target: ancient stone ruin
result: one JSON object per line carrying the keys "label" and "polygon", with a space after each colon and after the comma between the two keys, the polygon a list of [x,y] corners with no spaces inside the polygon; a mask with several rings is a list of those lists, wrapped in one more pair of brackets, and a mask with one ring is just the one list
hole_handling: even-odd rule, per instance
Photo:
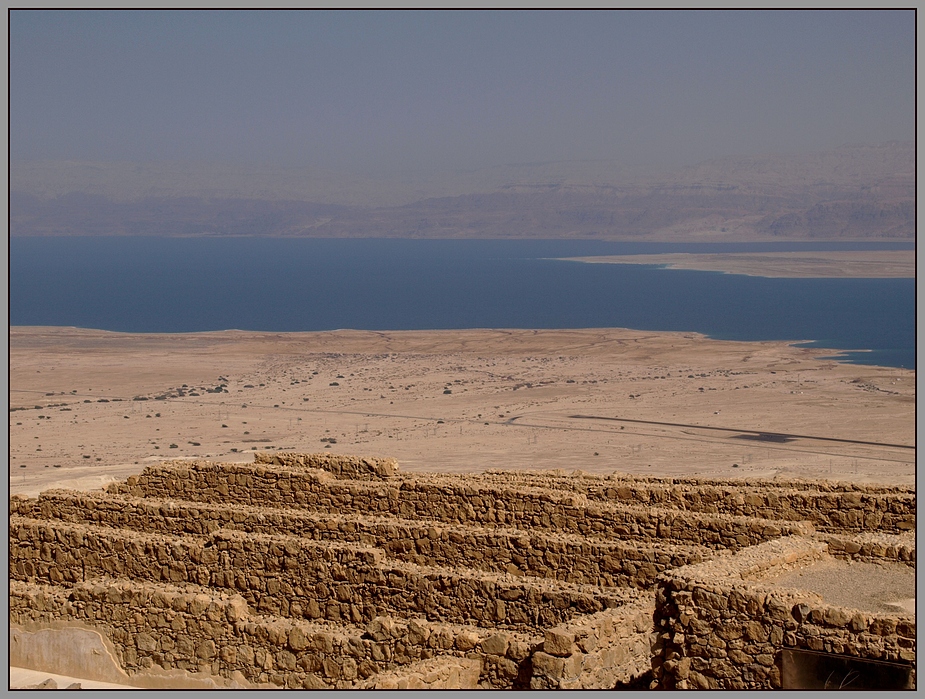
{"label": "ancient stone ruin", "polygon": [[155,466],[99,492],[48,491],[33,499],[15,495],[10,502],[11,663],[31,667],[54,646],[57,663],[84,663],[66,656],[80,643],[49,643],[54,634],[95,633],[101,639],[92,652],[112,656],[125,683],[143,687],[208,679],[223,686],[299,688],[792,688],[822,683],[858,686],[915,685],[915,610],[884,611],[837,606],[811,590],[777,582],[786,573],[836,561],[850,571],[875,564],[886,573],[915,571],[915,490],[817,481],[730,481],[497,471],[480,474],[402,474],[394,460],[281,453],[257,455],[253,464],[177,461]]}

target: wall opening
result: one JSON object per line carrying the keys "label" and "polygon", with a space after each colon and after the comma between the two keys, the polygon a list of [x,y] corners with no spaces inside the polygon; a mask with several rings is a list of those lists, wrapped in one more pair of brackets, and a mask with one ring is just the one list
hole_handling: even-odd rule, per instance
{"label": "wall opening", "polygon": [[909,665],[804,650],[784,649],[782,653],[782,689],[880,690],[914,689],[913,667]]}

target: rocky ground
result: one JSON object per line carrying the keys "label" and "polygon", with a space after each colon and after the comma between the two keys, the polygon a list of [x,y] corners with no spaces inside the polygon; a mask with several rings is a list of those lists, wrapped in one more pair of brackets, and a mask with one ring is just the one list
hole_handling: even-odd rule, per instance
{"label": "rocky ground", "polygon": [[827,558],[810,566],[792,571],[768,581],[780,586],[796,588],[817,593],[827,602],[831,604],[880,613],[894,613],[903,612],[915,615],[915,568],[903,564],[884,562],[877,563],[855,562]]}

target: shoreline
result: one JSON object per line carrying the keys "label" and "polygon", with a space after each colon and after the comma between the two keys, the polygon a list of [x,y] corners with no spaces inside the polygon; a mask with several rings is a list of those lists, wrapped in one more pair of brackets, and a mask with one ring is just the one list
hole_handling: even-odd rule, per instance
{"label": "shoreline", "polygon": [[409,330],[373,330],[346,328],[327,330],[283,331],[246,330],[234,328],[215,330],[180,332],[135,332],[73,326],[9,325],[10,335],[15,331],[27,333],[51,333],[62,331],[75,335],[88,334],[105,334],[124,337],[135,336],[142,338],[189,338],[199,336],[209,336],[233,338],[239,336],[297,338],[303,336],[333,335],[340,333],[369,333],[375,335],[400,335],[479,332],[497,332],[504,333],[523,332],[546,333],[580,331],[622,331],[653,334],[696,336],[708,341],[747,343],[775,343],[820,354],[815,358],[824,361],[835,361],[841,364],[916,371],[910,367],[855,362],[843,357],[849,354],[870,354],[897,350],[879,350],[867,348],[836,348],[814,345],[818,340],[806,339],[771,340],[765,339],[738,339],[718,338],[696,331],[656,330],[639,330],[631,328],[610,327],[604,328],[559,328],[555,329],[505,328],[476,328]]}
{"label": "shoreline", "polygon": [[633,264],[660,265],[667,269],[678,269],[715,272],[772,278],[915,278],[915,250],[872,250],[866,251],[731,253],[666,253],[627,255],[611,255],[555,258],[560,260],[594,264]]}

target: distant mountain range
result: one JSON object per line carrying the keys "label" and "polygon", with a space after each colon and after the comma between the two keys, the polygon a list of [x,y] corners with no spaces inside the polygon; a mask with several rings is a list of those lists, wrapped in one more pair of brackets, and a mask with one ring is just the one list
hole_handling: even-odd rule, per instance
{"label": "distant mountain range", "polygon": [[15,236],[114,235],[465,238],[572,238],[659,241],[855,240],[878,239],[915,240],[915,144],[907,141],[875,145],[848,146],[817,153],[720,158],[662,173],[633,170],[613,161],[574,161],[512,165],[467,172],[357,176],[307,169],[172,163],[103,163],[69,162],[12,163],[10,171],[10,235]]}

